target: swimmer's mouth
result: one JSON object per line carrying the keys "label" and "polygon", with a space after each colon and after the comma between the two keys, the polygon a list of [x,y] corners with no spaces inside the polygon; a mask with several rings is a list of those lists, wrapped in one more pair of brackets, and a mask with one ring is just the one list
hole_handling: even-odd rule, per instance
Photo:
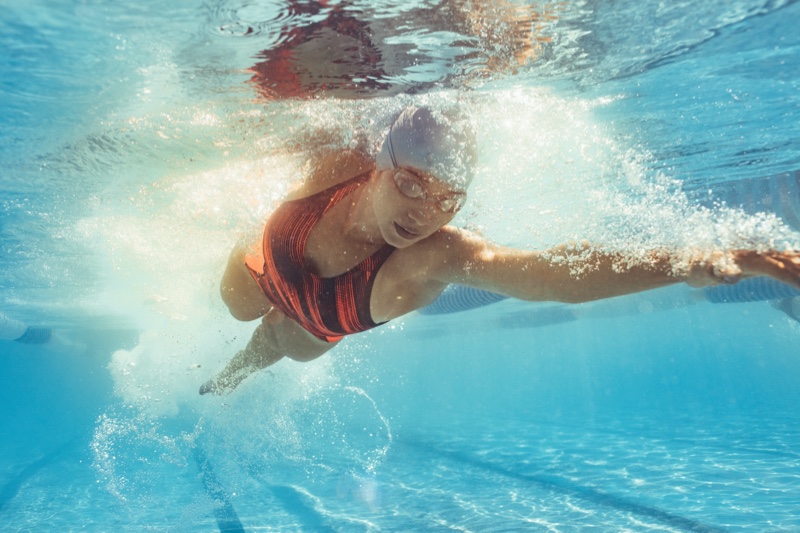
{"label": "swimmer's mouth", "polygon": [[418,238],[420,234],[408,230],[402,226],[395,222],[394,225],[395,229],[399,236],[407,240],[412,240]]}

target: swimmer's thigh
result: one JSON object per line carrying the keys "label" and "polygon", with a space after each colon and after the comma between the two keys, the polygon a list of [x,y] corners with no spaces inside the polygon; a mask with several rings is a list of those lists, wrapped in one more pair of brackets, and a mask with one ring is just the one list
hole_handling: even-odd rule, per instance
{"label": "swimmer's thigh", "polygon": [[300,362],[306,362],[317,358],[332,349],[340,341],[332,342],[327,342],[319,339],[304,329],[296,322],[281,314],[281,319],[275,320],[271,315],[281,312],[273,308],[263,321],[266,326],[272,330],[275,341],[282,355]]}
{"label": "swimmer's thigh", "polygon": [[251,275],[244,262],[246,250],[245,246],[238,244],[232,250],[220,284],[220,293],[223,301],[234,318],[243,321],[252,321],[262,316],[270,309],[271,304]]}

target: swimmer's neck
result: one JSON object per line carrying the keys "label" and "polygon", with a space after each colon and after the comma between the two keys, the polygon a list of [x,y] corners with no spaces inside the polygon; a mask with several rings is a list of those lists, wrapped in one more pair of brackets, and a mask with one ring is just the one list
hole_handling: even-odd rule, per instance
{"label": "swimmer's neck", "polygon": [[352,242],[369,245],[383,245],[387,243],[382,236],[374,210],[372,198],[376,175],[374,170],[368,181],[362,186],[355,190],[352,194],[337,205],[334,209],[337,213],[331,213],[336,217],[336,222],[340,224],[340,230],[343,237]]}

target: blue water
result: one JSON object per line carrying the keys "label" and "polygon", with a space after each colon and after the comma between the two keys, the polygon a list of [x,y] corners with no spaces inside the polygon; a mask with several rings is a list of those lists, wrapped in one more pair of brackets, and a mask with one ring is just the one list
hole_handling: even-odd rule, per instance
{"label": "blue water", "polygon": [[[347,340],[328,356],[306,365],[285,361],[247,380],[233,395],[199,398],[196,389],[244,344],[254,326],[233,321],[215,290],[230,247],[243,235],[252,236],[299,172],[301,142],[377,143],[384,120],[411,99],[466,97],[480,113],[481,165],[469,202],[457,222],[504,244],[538,248],[581,237],[634,251],[656,244],[691,246],[798,241],[796,190],[788,173],[800,169],[800,3],[788,1],[684,2],[565,2],[539,31],[546,38],[539,58],[518,69],[504,47],[442,30],[435,3],[345,3],[346,11],[370,22],[373,41],[383,46],[380,74],[353,90],[363,65],[339,61],[346,82],[307,100],[266,99],[247,70],[288,39],[284,27],[319,22],[326,13],[291,14],[278,2],[5,2],[0,17],[0,248],[0,311],[28,324],[53,327],[58,338],[41,347],[0,340],[0,531],[800,531],[800,356],[800,324],[767,301],[714,305],[685,285],[578,307],[504,301],[475,311],[439,316],[411,316]],[[307,86],[319,90],[322,74],[313,71]],[[333,142],[313,137],[320,128],[333,132]],[[789,227],[757,211],[775,211]]]}

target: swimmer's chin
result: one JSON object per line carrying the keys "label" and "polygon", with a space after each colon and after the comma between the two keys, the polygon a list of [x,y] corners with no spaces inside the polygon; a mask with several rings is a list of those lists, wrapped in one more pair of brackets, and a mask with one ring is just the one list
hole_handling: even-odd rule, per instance
{"label": "swimmer's chin", "polygon": [[382,236],[387,243],[395,248],[401,249],[409,247],[421,241],[430,236],[430,233],[413,231],[409,230],[393,221],[391,228],[382,232]]}

